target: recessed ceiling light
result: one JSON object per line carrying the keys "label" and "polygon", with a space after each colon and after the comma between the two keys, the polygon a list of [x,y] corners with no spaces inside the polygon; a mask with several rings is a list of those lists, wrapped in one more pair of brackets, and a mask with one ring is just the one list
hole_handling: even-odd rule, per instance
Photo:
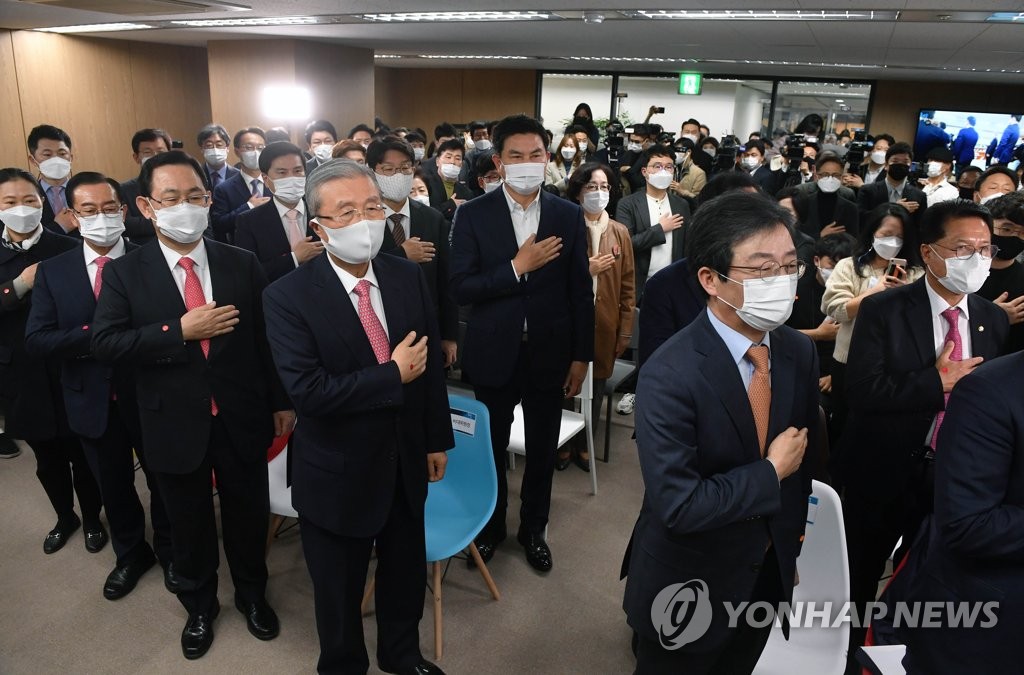
{"label": "recessed ceiling light", "polygon": [[181,20],[177,20],[169,22],[177,26],[200,27],[223,27],[289,25],[302,25],[315,24],[319,22],[318,17],[302,16],[292,16],[290,17],[274,17],[231,19]]}
{"label": "recessed ceiling light", "polygon": [[66,34],[96,32],[109,32],[135,30],[149,29],[155,27],[149,24],[133,23],[106,23],[104,24],[95,24],[41,28],[35,30],[39,31]]}
{"label": "recessed ceiling light", "polygon": [[844,103],[844,100],[842,99],[835,99],[835,102],[838,103]]}
{"label": "recessed ceiling light", "polygon": [[609,57],[587,56],[569,56],[567,60],[580,61],[613,62],[630,62],[653,63],[666,63],[689,62],[695,62],[691,59],[679,58],[637,57]]}
{"label": "recessed ceiling light", "polygon": [[403,56],[398,54],[375,54],[374,57],[378,59],[396,59],[403,58]]}
{"label": "recessed ceiling light", "polygon": [[519,55],[464,55],[420,54],[417,58],[429,59],[446,60],[527,60],[534,57],[521,56]]}
{"label": "recessed ceiling light", "polygon": [[986,21],[999,22],[1024,22],[1024,12],[995,12],[985,19]]}
{"label": "recessed ceiling light", "polygon": [[376,22],[434,22],[457,21],[495,21],[548,20],[559,17],[551,12],[543,11],[469,11],[467,12],[419,12],[362,14],[356,16],[367,21]]}
{"label": "recessed ceiling light", "polygon": [[636,19],[683,20],[747,20],[770,21],[897,21],[900,11],[888,11],[866,10],[860,11],[814,10],[619,10],[622,15]]}

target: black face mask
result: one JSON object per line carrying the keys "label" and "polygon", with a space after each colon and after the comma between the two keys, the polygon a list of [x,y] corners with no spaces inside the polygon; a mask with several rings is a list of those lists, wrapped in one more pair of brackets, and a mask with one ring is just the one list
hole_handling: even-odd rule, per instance
{"label": "black face mask", "polygon": [[906,179],[909,174],[910,167],[906,164],[895,163],[888,166],[886,170],[887,175],[896,181],[902,181]]}
{"label": "black face mask", "polygon": [[992,243],[999,248],[996,258],[1002,260],[1011,260],[1015,258],[1024,251],[1024,240],[1017,237],[1009,237],[992,235]]}
{"label": "black face mask", "polygon": [[974,189],[970,187],[960,187],[959,192],[960,198],[966,200],[973,201],[974,197]]}

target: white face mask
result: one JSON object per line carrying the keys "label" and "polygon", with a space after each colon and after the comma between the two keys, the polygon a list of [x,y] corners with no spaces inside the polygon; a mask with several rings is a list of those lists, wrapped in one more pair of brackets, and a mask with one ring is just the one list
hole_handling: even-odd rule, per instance
{"label": "white face mask", "polygon": [[[945,258],[946,270],[946,277],[935,277],[946,289],[955,294],[965,294],[976,293],[984,284],[989,275],[991,260],[983,258],[976,253],[966,260],[954,258]],[[930,246],[933,252],[937,253],[934,248]]]}
{"label": "white face mask", "polygon": [[20,234],[30,234],[40,227],[43,212],[41,207],[35,207],[24,205],[19,205],[0,211],[0,222],[13,232]]}
{"label": "white face mask", "polygon": [[881,165],[885,163],[886,159],[886,151],[873,151],[870,155],[870,162],[876,165]]}
{"label": "white face mask", "polygon": [[461,167],[454,164],[447,163],[439,165],[439,171],[443,178],[449,181],[455,181],[459,176],[461,171]]}
{"label": "white face mask", "polygon": [[642,144],[634,142],[629,142],[627,145],[627,150],[634,152],[642,152]]}
{"label": "white face mask", "polygon": [[492,142],[488,139],[480,139],[474,142],[474,146],[477,151],[484,151],[488,150],[492,148]]}
{"label": "white face mask", "polygon": [[671,171],[658,171],[658,172],[647,174],[647,180],[648,184],[656,189],[663,190],[668,188],[673,179],[673,175]]}
{"label": "white face mask", "polygon": [[301,201],[304,195],[306,178],[303,176],[292,176],[273,179],[273,194],[279,201],[292,204]]}
{"label": "white face mask", "polygon": [[413,149],[415,161],[420,161],[424,158],[425,154],[425,149],[421,147],[414,147]]}
{"label": "white face mask", "polygon": [[208,148],[203,151],[204,159],[209,166],[216,168],[218,168],[224,164],[228,155],[227,149],[215,148]]}
{"label": "white face mask", "polygon": [[841,179],[834,177],[829,176],[818,179],[817,184],[819,189],[824,193],[836,193],[841,186]]}
{"label": "white face mask", "polygon": [[503,181],[499,180],[497,181],[489,182],[485,181],[483,187],[485,194],[490,193],[497,189],[502,185]]}
{"label": "white face mask", "polygon": [[259,163],[260,151],[256,150],[251,151],[243,151],[240,155],[240,159],[243,166],[247,169],[254,171],[259,169]]}
{"label": "white face mask", "polygon": [[699,139],[697,135],[691,134],[684,134],[680,137],[682,138],[691,140],[695,145],[698,143]]}
{"label": "white face mask", "polygon": [[385,176],[375,172],[375,174],[382,197],[387,200],[395,202],[403,202],[411,192],[414,175],[398,172],[391,176]]}
{"label": "white face mask", "polygon": [[362,264],[368,262],[377,255],[382,244],[385,230],[385,220],[363,220],[347,226],[335,228],[321,225],[322,231],[326,233],[328,238],[323,244],[329,252],[345,262],[352,264]]}
{"label": "white face mask", "polygon": [[177,242],[184,244],[194,243],[202,237],[209,224],[209,206],[201,207],[183,202],[172,207],[163,208],[158,210],[154,208],[155,223],[162,233]]}
{"label": "white face mask", "polygon": [[52,157],[38,164],[40,173],[45,177],[51,180],[60,181],[67,177],[70,173],[71,169],[71,162],[61,157]]}
{"label": "white face mask", "polygon": [[588,143],[584,142],[579,142],[578,145],[579,145],[579,149],[581,153],[586,153],[589,147]]}
{"label": "white face mask", "polygon": [[411,197],[411,199],[429,207],[430,205],[430,200],[429,195],[416,195]]}
{"label": "white face mask", "polygon": [[110,215],[99,213],[92,216],[78,216],[80,234],[84,238],[102,247],[111,246],[116,243],[125,230],[121,213]]}
{"label": "white face mask", "polygon": [[703,148],[703,152],[704,152],[709,156],[713,158],[715,157],[716,153],[716,149],[712,147],[708,147],[710,148]]}
{"label": "white face mask", "polygon": [[562,156],[565,160],[570,161],[575,157],[576,153],[576,149],[572,147],[563,147],[560,152]]}
{"label": "white face mask", "polygon": [[[768,280],[758,279],[746,279],[742,281],[744,297],[742,306],[737,308],[718,296],[719,300],[736,310],[738,317],[753,329],[766,332],[776,329],[787,321],[791,314],[796,295],[798,279],[796,274],[774,276]],[[730,279],[730,283],[741,283]]]}
{"label": "white face mask", "polygon": [[333,146],[329,144],[322,144],[315,147],[313,151],[314,156],[321,162],[325,162],[331,159],[332,157]]}
{"label": "white face mask", "polygon": [[994,200],[1004,196],[1004,193],[997,192],[988,195],[980,199],[979,204],[985,205]]}
{"label": "white face mask", "polygon": [[687,153],[681,152],[674,152],[674,161],[676,165],[682,165],[686,158]]}
{"label": "white face mask", "polygon": [[582,204],[584,211],[590,214],[598,214],[606,208],[609,202],[610,194],[608,191],[599,190],[590,192],[584,194]]}
{"label": "white face mask", "polygon": [[893,236],[879,238],[875,236],[872,247],[878,256],[886,260],[890,260],[897,255],[903,246],[903,242],[902,238]]}
{"label": "white face mask", "polygon": [[927,173],[928,177],[936,177],[940,176],[943,172],[943,167],[941,162],[927,162]]}
{"label": "white face mask", "polygon": [[828,279],[831,275],[833,271],[833,268],[824,268],[818,267],[818,270],[821,276],[823,282],[827,283]]}
{"label": "white face mask", "polygon": [[505,181],[512,190],[522,195],[531,195],[544,183],[546,167],[545,163],[524,162],[526,163],[507,164],[503,165],[505,170]]}

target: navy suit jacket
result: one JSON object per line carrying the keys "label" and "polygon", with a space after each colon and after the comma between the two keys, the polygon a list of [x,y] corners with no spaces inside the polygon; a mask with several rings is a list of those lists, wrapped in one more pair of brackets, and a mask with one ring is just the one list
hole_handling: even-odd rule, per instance
{"label": "navy suit jacket", "polygon": [[41,221],[44,228],[56,234],[81,239],[80,231],[76,228],[66,232],[55,220],[56,216],[46,194],[46,189],[50,186],[40,179],[37,182],[43,194],[42,205],[43,212]]}
{"label": "navy suit jacket", "polygon": [[[269,282],[275,281],[295,268],[290,246],[275,200],[270,201],[240,214],[236,222],[234,245],[254,253],[263,267]],[[307,218],[306,235],[319,239],[309,227]]]}
{"label": "navy suit jacket", "polygon": [[522,278],[516,276],[511,263],[519,249],[503,187],[460,206],[452,237],[451,291],[458,305],[471,305],[461,359],[462,368],[472,384],[491,387],[503,386],[513,377],[521,344],[524,320],[528,323],[532,375],[536,386],[561,388],[572,361],[590,362],[593,358],[594,328],[594,301],[588,259],[588,245],[582,210],[578,205],[545,192],[540,192],[540,220],[536,241],[542,241],[553,235],[562,239],[562,249],[556,259]]}
{"label": "navy suit jacket", "polygon": [[[781,600],[791,601],[796,560],[801,548],[811,487],[811,469],[802,468],[780,482],[771,462],[761,458],[753,414],[737,365],[704,311],[695,321],[672,337],[649,360],[638,378],[636,431],[638,452],[645,488],[643,503],[622,570],[628,577],[623,604],[629,625],[643,637],[659,642],[651,617],[653,600],[664,587],[698,578],[706,583],[714,614],[705,636],[681,648],[685,651],[710,651],[728,638],[726,602],[750,601],[769,542],[779,563]],[[817,455],[818,400],[817,351],[809,338],[784,325],[771,332],[771,404],[767,444],[789,427],[808,428],[808,444],[803,467],[815,466],[806,459]]]}
{"label": "navy suit jacket", "polygon": [[[867,215],[875,208],[889,201],[888,182],[880,175],[873,183],[862,186],[857,193],[857,206],[860,213],[860,226],[864,227]],[[905,183],[902,193],[902,199],[918,202],[919,207],[911,217],[916,226],[921,216],[927,208],[927,197],[921,189],[914,187],[909,179]]]}
{"label": "navy suit jacket", "polygon": [[638,366],[642,366],[659,347],[677,332],[688,325],[702,313],[706,306],[706,298],[694,275],[690,273],[687,262],[684,257],[656,273],[647,283],[642,309],[639,314],[638,341]]}
{"label": "navy suit jacket", "polygon": [[[225,166],[225,172],[224,179],[220,182],[225,182],[241,172],[238,169],[226,163]],[[208,165],[204,162],[201,162],[205,174],[211,191],[215,188]]]}
{"label": "navy suit jacket", "polygon": [[297,410],[297,424],[291,440],[292,498],[296,511],[319,526],[342,536],[373,537],[384,526],[392,507],[396,490],[403,491],[415,515],[421,519],[428,487],[426,454],[448,450],[454,445],[439,339],[432,300],[421,269],[414,263],[388,255],[379,255],[371,262],[380,290],[391,350],[411,331],[428,337],[429,350],[426,371],[418,378],[404,385],[394,360],[379,364],[357,314],[326,253],[269,286],[264,293],[267,333],[280,377]]}
{"label": "navy suit jacket", "polygon": [[951,149],[958,164],[968,164],[973,161],[975,154],[975,149],[979,138],[976,128],[968,126],[961,129],[954,141]]}
{"label": "navy suit jacket", "polygon": [[137,178],[133,178],[120,183],[122,201],[127,207],[128,213],[124,221],[126,229],[125,234],[126,238],[133,243],[140,245],[148,243],[156,238],[153,224],[149,219],[143,216],[137,205],[136,199],[140,194],[140,188]]}
{"label": "navy suit jacket", "polygon": [[[940,613],[941,627],[897,630],[897,635],[908,647],[908,655],[921,672],[940,674],[975,672],[1007,673],[1020,671],[1019,629],[1024,620],[1024,491],[1024,399],[1020,395],[1020,383],[1024,373],[1024,353],[1018,352],[982,365],[958,383],[952,392],[937,444],[935,464],[935,513],[931,522],[928,546],[911,550],[911,556],[923,555],[923,561],[908,589],[910,601],[998,603],[996,625],[968,630],[949,626],[945,612]],[[982,611],[979,618],[984,621],[987,615]]]}
{"label": "navy suit jacket", "polygon": [[[618,201],[615,220],[624,224],[629,231],[634,250],[637,297],[643,299],[650,266],[651,248],[666,243],[666,234],[657,223],[652,223],[645,190],[641,189]],[[683,257],[684,252],[686,225],[690,216],[689,204],[685,199],[669,191],[668,196],[671,213],[684,216],[684,225],[673,232],[671,259],[675,261]]]}
{"label": "navy suit jacket", "polygon": [[[33,299],[26,330],[26,348],[29,353],[45,358],[58,359],[61,364],[61,383],[70,429],[79,435],[88,438],[100,438],[107,428],[111,390],[117,394],[117,405],[124,411],[126,419],[138,419],[133,379],[128,368],[115,369],[94,359],[91,352],[92,326],[96,303],[86,266],[82,248],[83,244],[39,265],[33,290]],[[126,241],[126,253],[139,247]]]}
{"label": "navy suit jacket", "polygon": [[[252,195],[248,176],[236,170],[234,175],[220,183],[213,191],[213,198],[210,210],[211,225],[216,239],[223,242],[231,243],[234,237],[236,218],[240,215],[250,210],[248,202]],[[272,194],[264,183],[263,186],[263,195],[268,197]]]}

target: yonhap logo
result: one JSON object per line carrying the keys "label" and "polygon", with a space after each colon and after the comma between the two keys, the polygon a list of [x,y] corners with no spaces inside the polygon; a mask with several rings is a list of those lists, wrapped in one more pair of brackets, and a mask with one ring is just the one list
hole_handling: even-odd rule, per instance
{"label": "yonhap logo", "polygon": [[698,578],[683,583],[673,584],[666,587],[659,592],[652,604],[651,615],[653,626],[657,629],[661,646],[667,650],[675,650],[693,642],[703,636],[710,626],[713,612],[706,583]]}

